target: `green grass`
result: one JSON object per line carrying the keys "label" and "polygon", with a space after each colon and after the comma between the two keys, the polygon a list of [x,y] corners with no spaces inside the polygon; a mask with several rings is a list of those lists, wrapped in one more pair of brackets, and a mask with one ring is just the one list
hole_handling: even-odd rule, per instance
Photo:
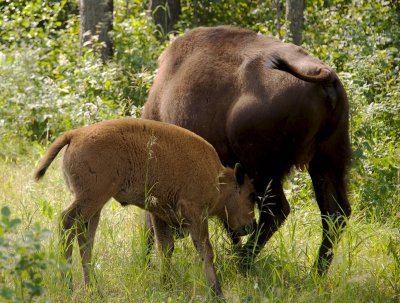
{"label": "green grass", "polygon": [[[216,266],[227,302],[399,302],[400,298],[400,234],[396,215],[382,223],[357,208],[357,203],[353,201],[354,213],[340,243],[335,249],[335,257],[327,276],[319,278],[309,274],[315,258],[321,235],[319,210],[309,194],[311,187],[307,184],[298,188],[291,186],[287,193],[292,207],[292,212],[283,226],[267,244],[252,268],[246,274],[237,268],[234,256],[229,253],[230,248],[228,239],[217,222],[212,222],[211,227],[212,240],[217,257]],[[43,272],[45,293],[39,300],[54,302],[209,302],[211,298],[200,259],[189,238],[176,241],[176,248],[173,256],[171,274],[167,285],[162,283],[160,270],[161,264],[157,252],[153,253],[149,268],[144,265],[144,248],[142,224],[143,218],[142,210],[133,206],[122,208],[116,201],[111,201],[104,207],[94,246],[94,264],[98,289],[84,289],[79,254],[75,244],[72,269],[75,291],[70,293],[60,281],[60,263],[50,262]],[[31,177],[36,162],[27,156],[12,162],[0,160],[0,207],[9,206],[13,215],[20,218],[22,222],[17,230],[16,239],[36,222],[52,231],[50,238],[43,242],[43,249],[49,257],[59,255],[57,230],[61,211],[68,206],[72,198],[63,181],[57,160],[50,168],[42,182],[36,184]],[[13,280],[0,272],[0,286],[12,287]],[[304,178],[297,173],[294,178]]]}

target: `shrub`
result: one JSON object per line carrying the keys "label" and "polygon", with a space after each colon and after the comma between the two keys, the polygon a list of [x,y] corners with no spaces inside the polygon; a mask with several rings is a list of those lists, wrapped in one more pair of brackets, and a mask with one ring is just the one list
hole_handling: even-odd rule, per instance
{"label": "shrub", "polygon": [[142,14],[139,19],[127,13],[137,9],[141,2],[137,0],[131,8],[124,7],[122,2],[116,2],[116,24],[114,33],[115,47],[115,60],[104,65],[95,51],[87,51],[83,57],[78,57],[79,41],[79,21],[76,15],[71,15],[69,19],[62,21],[56,21],[68,1],[34,1],[25,6],[21,2],[9,3],[1,8],[4,17],[0,20],[0,27],[4,33],[0,47],[0,136],[5,137],[14,137],[27,138],[31,141],[51,141],[62,132],[71,128],[105,119],[128,115],[135,116],[139,115],[152,82],[156,59],[161,51],[159,43],[152,35],[153,28],[147,15]]}
{"label": "shrub", "polygon": [[30,229],[23,232],[19,237],[15,238],[15,233],[17,233],[17,226],[21,223],[20,219],[11,217],[11,213],[8,207],[1,208],[0,233],[0,296],[3,302],[30,302],[35,298],[42,296],[45,291],[43,280],[44,271],[48,265],[52,263],[52,259],[47,256],[43,250],[41,243],[49,236],[49,231],[41,228],[37,223]]}

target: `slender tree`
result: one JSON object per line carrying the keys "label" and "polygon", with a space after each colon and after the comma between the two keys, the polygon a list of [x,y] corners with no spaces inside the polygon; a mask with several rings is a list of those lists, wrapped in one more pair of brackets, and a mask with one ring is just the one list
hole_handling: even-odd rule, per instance
{"label": "slender tree", "polygon": [[273,0],[273,5],[275,6],[276,10],[276,26],[278,33],[280,39],[282,39],[281,30],[281,18],[283,6],[283,4],[281,0]]}
{"label": "slender tree", "polygon": [[94,36],[98,36],[98,42],[104,43],[104,46],[100,50],[103,61],[112,57],[112,42],[109,34],[113,27],[113,0],[80,0],[80,53],[82,54],[85,47],[91,44],[87,42],[93,41]]}
{"label": "slender tree", "polygon": [[301,45],[302,41],[302,34],[304,22],[304,18],[305,0],[286,0],[286,22],[288,23],[289,35],[293,43],[297,45]]}
{"label": "slender tree", "polygon": [[151,9],[153,19],[155,23],[159,28],[161,33],[160,36],[161,38],[173,30],[175,25],[179,19],[181,11],[181,5],[180,0],[150,0],[150,11]]}

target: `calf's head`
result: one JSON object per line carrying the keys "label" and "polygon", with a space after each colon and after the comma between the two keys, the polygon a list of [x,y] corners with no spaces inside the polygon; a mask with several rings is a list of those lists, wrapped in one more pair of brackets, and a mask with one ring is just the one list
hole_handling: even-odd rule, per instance
{"label": "calf's head", "polygon": [[218,204],[224,207],[221,207],[217,215],[223,222],[230,232],[238,236],[243,236],[252,232],[256,224],[254,210],[256,198],[256,192],[249,178],[245,173],[243,168],[238,162],[234,169],[226,167],[219,177],[220,191]]}

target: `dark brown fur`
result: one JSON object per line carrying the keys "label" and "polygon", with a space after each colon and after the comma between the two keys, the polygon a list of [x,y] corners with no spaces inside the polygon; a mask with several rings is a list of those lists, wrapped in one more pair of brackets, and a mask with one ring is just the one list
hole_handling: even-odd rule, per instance
{"label": "dark brown fur", "polygon": [[255,194],[252,184],[239,165],[232,169],[223,167],[214,148],[202,138],[189,131],[174,125],[143,119],[123,119],[106,121],[68,132],[57,139],[50,147],[35,172],[35,179],[39,180],[62,148],[67,146],[63,155],[63,172],[67,183],[74,195],[74,202],[63,213],[62,238],[65,242],[65,257],[70,263],[71,259],[73,238],[77,236],[81,253],[86,283],[90,280],[90,264],[93,242],[101,211],[106,202],[113,197],[123,205],[132,204],[147,210],[151,213],[151,217],[159,247],[168,260],[171,256],[174,245],[172,231],[174,227],[180,227],[188,230],[204,262],[207,279],[216,294],[222,296],[221,288],[213,264],[213,253],[208,234],[208,216],[216,216],[232,229],[243,235],[253,226]]}
{"label": "dark brown fur", "polygon": [[[306,53],[302,48],[257,34],[251,31],[229,27],[202,27],[193,30],[178,38],[162,54],[159,61],[159,69],[144,110],[143,117],[172,123],[188,129],[200,135],[215,147],[223,164],[230,166],[237,162],[242,163],[246,171],[254,181],[259,196],[263,196],[259,203],[260,213],[259,234],[254,234],[246,244],[244,251],[251,252],[254,246],[256,255],[289,214],[290,208],[282,188],[282,181],[293,166],[307,168],[312,180],[318,204],[322,213],[323,237],[316,265],[320,273],[325,273],[332,259],[332,244],[338,240],[346,219],[351,213],[346,191],[346,174],[350,161],[351,153],[348,124],[348,100],[342,84],[333,70],[322,62]],[[333,219],[334,225],[329,228],[328,217]]]}

